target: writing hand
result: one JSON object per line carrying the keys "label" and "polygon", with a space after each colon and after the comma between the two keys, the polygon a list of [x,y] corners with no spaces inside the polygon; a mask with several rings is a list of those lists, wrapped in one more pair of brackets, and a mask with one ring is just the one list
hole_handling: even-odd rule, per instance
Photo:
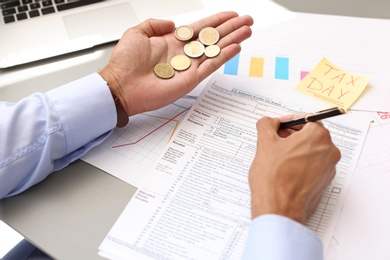
{"label": "writing hand", "polygon": [[258,134],[257,151],[249,172],[249,180],[252,196],[252,217],[254,218],[263,214],[277,214],[285,216],[304,224],[310,216],[315,210],[323,192],[331,182],[336,172],[336,165],[341,156],[340,152],[336,146],[332,143],[330,134],[328,130],[324,128],[322,124],[316,123],[308,123],[303,125],[298,129],[288,132],[284,131],[282,136],[278,134],[280,119],[265,117],[258,121],[257,126]]}

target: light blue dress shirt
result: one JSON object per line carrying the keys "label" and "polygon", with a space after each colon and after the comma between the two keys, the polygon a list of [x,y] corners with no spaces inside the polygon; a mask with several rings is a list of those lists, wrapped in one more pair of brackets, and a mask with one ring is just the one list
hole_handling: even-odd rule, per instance
{"label": "light blue dress shirt", "polygon": [[244,253],[243,259],[248,260],[311,260],[323,260],[323,249],[322,242],[316,234],[305,226],[291,219],[279,215],[269,214],[257,217],[252,221],[247,239],[246,246]]}
{"label": "light blue dress shirt", "polygon": [[[16,103],[0,102],[0,199],[20,193],[44,179],[51,173],[61,169],[79,158],[110,135],[116,124],[117,117],[114,102],[106,83],[98,74],[95,73],[45,93],[36,93]],[[289,259],[312,260],[322,259],[322,244],[318,237],[306,227],[290,219],[276,215],[265,215],[257,218],[252,222],[245,250],[244,259],[259,259],[285,260]]]}
{"label": "light blue dress shirt", "polygon": [[36,93],[16,103],[0,102],[0,199],[17,194],[41,181],[54,171],[60,170],[83,155],[93,147],[101,143],[110,133],[116,124],[116,111],[112,96],[106,83],[99,74],[95,73],[45,93]]}

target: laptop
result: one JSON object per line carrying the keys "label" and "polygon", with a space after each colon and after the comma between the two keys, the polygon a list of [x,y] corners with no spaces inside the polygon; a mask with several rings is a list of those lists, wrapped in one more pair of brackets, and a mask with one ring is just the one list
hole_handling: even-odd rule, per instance
{"label": "laptop", "polygon": [[109,0],[0,0],[1,13],[0,18],[0,68],[7,68],[81,50],[119,40],[125,30],[149,18],[164,18],[175,15],[190,12],[204,8],[200,0]]}

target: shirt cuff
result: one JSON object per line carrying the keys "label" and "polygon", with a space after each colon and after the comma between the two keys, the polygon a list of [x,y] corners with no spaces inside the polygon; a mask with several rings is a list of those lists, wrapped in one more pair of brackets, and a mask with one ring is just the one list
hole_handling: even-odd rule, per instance
{"label": "shirt cuff", "polygon": [[117,118],[115,106],[111,93],[104,79],[98,73],[94,73],[87,76],[47,92],[47,95],[57,113],[66,134],[66,155],[76,150],[114,128],[116,124]]}
{"label": "shirt cuff", "polygon": [[247,239],[246,246],[243,259],[263,259],[284,260],[291,259],[310,260],[314,259],[319,260],[323,259],[323,249],[322,242],[316,234],[305,226],[297,222],[285,217],[278,215],[268,214],[257,217],[252,221]]}

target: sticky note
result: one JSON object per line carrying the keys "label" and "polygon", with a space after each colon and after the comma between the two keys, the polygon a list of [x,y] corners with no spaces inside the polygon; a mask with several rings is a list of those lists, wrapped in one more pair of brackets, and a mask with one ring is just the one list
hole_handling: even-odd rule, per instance
{"label": "sticky note", "polygon": [[347,111],[351,106],[359,97],[367,86],[369,80],[368,76],[350,73],[340,68],[333,64],[325,58],[323,58],[316,67],[305,76],[295,88],[296,89],[314,98],[330,105],[340,107]]}

